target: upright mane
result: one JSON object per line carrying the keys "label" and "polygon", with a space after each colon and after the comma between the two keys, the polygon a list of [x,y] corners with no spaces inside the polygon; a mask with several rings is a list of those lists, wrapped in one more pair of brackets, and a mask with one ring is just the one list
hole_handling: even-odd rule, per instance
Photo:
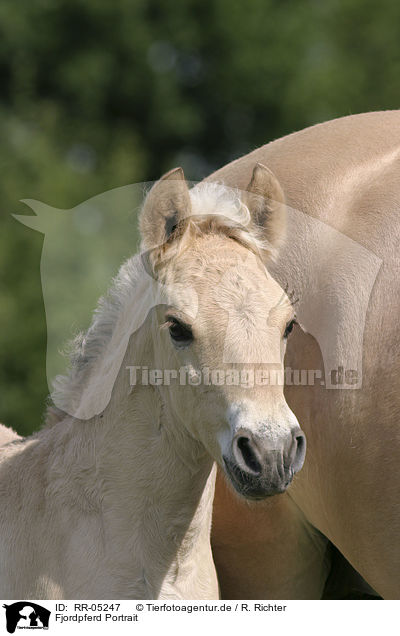
{"label": "upright mane", "polygon": [[[57,376],[54,381],[50,404],[47,409],[45,423],[50,426],[65,418],[66,414],[73,415],[79,412],[83,395],[93,372],[109,347],[114,334],[117,322],[127,306],[137,307],[143,299],[145,286],[152,280],[146,270],[142,256],[138,254],[129,259],[122,265],[109,290],[105,296],[99,299],[90,328],[86,333],[81,332],[67,345],[66,354],[69,359],[69,367],[66,374]],[[206,234],[221,234],[240,243],[257,254],[270,249],[269,245],[250,221],[250,212],[241,200],[240,191],[217,183],[202,182],[190,190],[191,210],[184,222],[178,229],[173,240],[153,250],[150,259],[155,268],[177,255],[176,248],[190,248],[190,243],[194,236],[200,236]]]}
{"label": "upright mane", "polygon": [[123,308],[137,296],[143,279],[143,265],[140,255],[135,255],[127,260],[121,267],[117,275],[114,279],[106,295],[100,298],[93,314],[92,322],[87,332],[80,332],[67,345],[65,352],[69,362],[67,373],[56,377],[53,383],[53,390],[50,397],[51,402],[47,409],[45,423],[51,425],[64,418],[66,414],[74,414],[77,410],[84,390],[96,364],[104,353],[112,338],[119,317]]}

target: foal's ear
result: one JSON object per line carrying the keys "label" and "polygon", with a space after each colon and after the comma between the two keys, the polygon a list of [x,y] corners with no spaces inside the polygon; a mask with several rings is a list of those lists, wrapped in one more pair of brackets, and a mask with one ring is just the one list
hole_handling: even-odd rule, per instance
{"label": "foal's ear", "polygon": [[286,212],[285,197],[282,189],[275,175],[266,167],[262,163],[257,163],[253,171],[251,180],[247,188],[246,199],[246,203],[251,215],[253,221],[255,225],[264,229],[264,233],[265,239],[269,242],[275,253],[278,251],[285,239],[286,231]]}
{"label": "foal's ear", "polygon": [[163,244],[169,237],[174,230],[178,222],[190,213],[191,205],[189,191],[182,168],[179,167],[168,172],[153,186],[145,200],[140,217],[139,224],[143,248],[148,249]]}

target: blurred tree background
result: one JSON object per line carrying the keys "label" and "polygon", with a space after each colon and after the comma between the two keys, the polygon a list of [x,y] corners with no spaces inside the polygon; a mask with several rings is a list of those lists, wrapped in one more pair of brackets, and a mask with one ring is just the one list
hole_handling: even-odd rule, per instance
{"label": "blurred tree background", "polygon": [[0,420],[24,435],[40,426],[48,390],[45,371],[46,326],[40,279],[40,261],[43,236],[14,221],[10,213],[26,214],[28,209],[18,201],[32,197],[59,208],[69,208],[105,190],[135,182],[154,180],[171,167],[182,165],[189,179],[199,180],[214,169],[272,139],[330,118],[371,110],[398,108],[400,103],[400,4],[395,0],[323,0],[250,0],[112,0],[2,0],[0,7],[0,377]]}

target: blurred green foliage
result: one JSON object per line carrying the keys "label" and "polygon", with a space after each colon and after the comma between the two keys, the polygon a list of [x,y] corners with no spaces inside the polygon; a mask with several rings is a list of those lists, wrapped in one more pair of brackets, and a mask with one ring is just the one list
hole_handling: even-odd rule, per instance
{"label": "blurred green foliage", "polygon": [[357,112],[399,107],[400,100],[400,4],[395,0],[323,0],[250,0],[113,0],[1,0],[0,15],[0,420],[26,434],[40,426],[47,390],[45,371],[46,328],[39,269],[43,236],[17,223],[9,214],[27,212],[19,199],[35,198],[59,208],[69,208],[100,192],[133,182],[156,179],[166,170],[182,164],[189,179],[199,180],[210,171],[272,139],[321,121]]}

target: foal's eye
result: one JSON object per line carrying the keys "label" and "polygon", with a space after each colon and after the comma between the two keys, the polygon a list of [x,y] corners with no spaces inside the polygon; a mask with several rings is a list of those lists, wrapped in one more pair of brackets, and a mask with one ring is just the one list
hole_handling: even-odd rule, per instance
{"label": "foal's eye", "polygon": [[172,340],[177,343],[182,344],[189,344],[193,339],[193,334],[191,328],[175,319],[169,319],[169,332]]}
{"label": "foal's eye", "polygon": [[284,339],[288,339],[287,338],[292,331],[295,324],[296,324],[296,320],[294,319],[287,323],[286,328],[284,334]]}

